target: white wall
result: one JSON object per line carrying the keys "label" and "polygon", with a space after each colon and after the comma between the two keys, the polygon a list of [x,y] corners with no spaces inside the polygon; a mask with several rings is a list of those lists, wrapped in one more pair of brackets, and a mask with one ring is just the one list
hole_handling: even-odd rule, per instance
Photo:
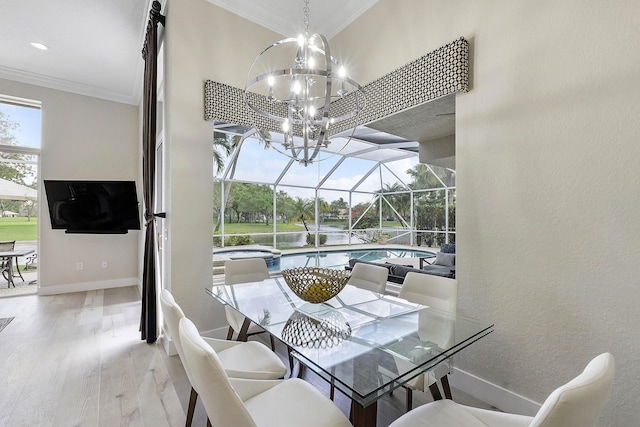
{"label": "white wall", "polygon": [[[131,231],[125,235],[70,235],[61,230],[52,230],[44,192],[41,185],[43,179],[138,180],[141,165],[138,120],[138,107],[6,80],[0,79],[0,93],[13,96],[42,101],[42,142],[39,184],[39,293],[46,294],[138,284],[139,244],[139,231]],[[76,270],[76,262],[83,262],[83,270]],[[102,261],[107,261],[108,268],[101,268]],[[139,186],[139,200],[142,200]]]}
{"label": "white wall", "polygon": [[[471,44],[471,91],[457,97],[457,196],[459,306],[461,313],[495,322],[495,332],[455,358],[457,366],[491,382],[541,402],[551,390],[578,373],[587,361],[602,351],[611,351],[616,358],[618,369],[613,393],[600,425],[631,426],[640,421],[640,399],[634,391],[640,377],[637,298],[640,281],[640,121],[639,82],[640,58],[633,45],[639,38],[640,4],[621,0],[608,2],[567,0],[534,2],[522,0],[466,1],[382,0],[330,43],[335,56],[345,59],[354,78],[364,84],[463,35]],[[280,38],[201,0],[171,2],[168,13],[171,132],[171,186],[174,196],[171,205],[172,289],[202,327],[220,326],[221,319],[202,298],[202,287],[210,281],[210,229],[211,127],[202,122],[202,84],[208,78],[242,88],[248,63],[261,47]]]}
{"label": "white wall", "polygon": [[455,358],[457,367],[539,402],[553,389],[577,374],[592,357],[607,350],[613,353],[618,364],[613,393],[599,425],[628,426],[640,424],[640,399],[637,392],[640,348],[638,299],[640,280],[640,60],[635,44],[640,38],[640,2],[494,0],[481,2],[406,0],[402,2],[382,0],[353,25],[333,39],[332,47],[337,56],[349,52],[349,59],[359,66],[364,83],[462,35],[471,42],[471,92],[457,96],[456,135],[457,169],[457,271],[460,284],[459,309],[463,314],[495,322],[495,332]]}
{"label": "white wall", "polygon": [[277,40],[276,34],[262,28],[250,26],[246,20],[214,6],[204,0],[168,1],[167,9],[166,46],[167,69],[166,74],[167,136],[166,141],[170,163],[167,179],[170,197],[167,213],[169,235],[166,244],[166,261],[169,265],[170,275],[164,285],[171,290],[187,316],[191,317],[201,330],[227,326],[221,306],[205,295],[204,288],[212,284],[212,233],[213,204],[212,123],[204,121],[204,81],[210,79],[242,87],[252,57],[269,40]]}

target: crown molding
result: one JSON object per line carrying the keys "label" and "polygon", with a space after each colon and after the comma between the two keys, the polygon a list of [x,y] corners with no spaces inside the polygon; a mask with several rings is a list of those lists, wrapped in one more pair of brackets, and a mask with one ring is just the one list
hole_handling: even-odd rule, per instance
{"label": "crown molding", "polygon": [[[138,91],[137,96],[133,88],[131,93],[124,93],[66,80],[24,71],[2,66],[0,66],[0,78],[48,88],[111,101],[134,105],[139,105],[140,96]],[[142,75],[142,71],[136,70],[136,77]]]}

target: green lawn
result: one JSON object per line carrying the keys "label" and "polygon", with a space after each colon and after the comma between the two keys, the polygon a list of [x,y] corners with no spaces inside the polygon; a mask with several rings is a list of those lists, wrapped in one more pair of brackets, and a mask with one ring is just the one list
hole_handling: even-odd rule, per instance
{"label": "green lawn", "polygon": [[[37,240],[37,220],[34,216],[29,220],[25,217],[19,217],[11,218],[7,217],[5,218],[0,218],[0,241],[9,240],[23,241],[28,240]],[[263,233],[269,233],[273,232],[273,223],[266,224],[262,223],[227,223],[225,225],[225,234],[240,234]],[[304,227],[301,225],[290,223],[285,224],[277,223],[277,232],[296,231],[304,231]],[[346,227],[347,221],[328,221],[323,223],[325,225],[331,225],[339,228]],[[399,225],[399,223],[385,223],[386,226]],[[220,234],[219,232],[213,234]]]}
{"label": "green lawn", "polygon": [[12,241],[10,240],[22,241],[37,240],[37,218],[31,217],[29,221],[26,217],[2,217],[0,220],[0,241]]}
{"label": "green lawn", "polygon": [[[268,226],[264,223],[245,223],[225,222],[225,234],[241,234],[264,233],[273,233],[273,224],[271,221]],[[277,231],[280,232],[295,231],[304,231],[304,227],[300,224],[288,223],[287,224],[277,223]],[[324,225],[331,226],[342,229],[347,229],[348,223],[345,219],[341,221],[326,221],[321,224]],[[382,226],[389,227],[401,226],[399,221],[384,221]],[[220,230],[218,232],[213,234],[220,234]],[[308,225],[313,225],[313,220],[312,222]],[[215,223],[213,225],[215,228]]]}
{"label": "green lawn", "polygon": [[[225,234],[241,234],[264,233],[269,233],[273,232],[273,223],[270,222],[268,226],[264,223],[227,223],[225,225]],[[277,232],[294,231],[304,231],[304,227],[302,225],[277,223]],[[218,232],[213,234],[220,234],[220,230]],[[215,227],[214,223],[213,227]]]}

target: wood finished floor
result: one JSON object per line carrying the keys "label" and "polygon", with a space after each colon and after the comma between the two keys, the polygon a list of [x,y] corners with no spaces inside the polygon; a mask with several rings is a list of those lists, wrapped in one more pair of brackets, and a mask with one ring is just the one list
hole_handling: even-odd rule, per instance
{"label": "wood finished floor", "polygon": [[[183,426],[190,387],[178,356],[168,357],[160,344],[149,345],[139,339],[140,301],[137,288],[128,287],[50,296],[24,295],[0,299],[0,318],[16,317],[0,334],[0,426]],[[378,426],[385,427],[403,413],[405,393],[397,390],[393,396],[383,398],[378,404]],[[304,378],[328,395],[330,391],[326,382],[307,372]],[[206,426],[206,416],[203,406],[198,402],[193,427]],[[346,414],[350,405],[347,398],[337,392],[335,402]],[[431,399],[429,394],[415,392],[414,407]],[[454,398],[462,403],[478,404],[454,389]],[[284,360],[284,349],[279,346],[277,351]]]}

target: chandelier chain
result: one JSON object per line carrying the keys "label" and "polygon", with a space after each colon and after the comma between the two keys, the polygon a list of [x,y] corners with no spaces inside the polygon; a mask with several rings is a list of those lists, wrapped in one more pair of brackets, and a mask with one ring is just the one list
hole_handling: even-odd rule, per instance
{"label": "chandelier chain", "polygon": [[303,8],[304,16],[304,20],[305,34],[309,35],[309,10],[310,12],[309,4],[309,0],[305,0],[305,7]]}

